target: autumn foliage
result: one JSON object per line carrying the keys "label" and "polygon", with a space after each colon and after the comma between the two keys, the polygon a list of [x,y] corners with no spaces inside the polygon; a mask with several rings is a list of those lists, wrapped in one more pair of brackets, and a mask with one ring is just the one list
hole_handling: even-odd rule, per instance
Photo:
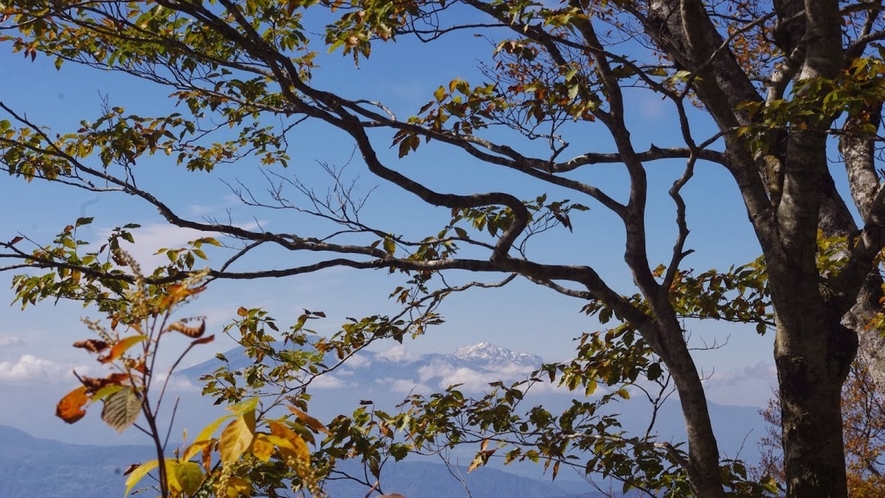
{"label": "autumn foliage", "polygon": [[[89,329],[100,337],[77,341],[74,346],[95,355],[98,363],[110,368],[106,376],[96,378],[77,375],[81,385],[63,397],[57,405],[56,415],[67,423],[76,423],[87,414],[86,407],[98,403],[102,404],[101,419],[120,433],[133,426],[151,438],[157,458],[151,461],[134,463],[127,470],[125,496],[129,494],[149,475],[156,481],[154,486],[163,498],[185,498],[209,492],[220,498],[234,498],[252,494],[253,485],[248,477],[258,463],[277,462],[290,469],[299,479],[302,487],[318,497],[323,496],[311,465],[311,456],[306,439],[313,440],[313,433],[329,433],[322,423],[293,406],[288,406],[290,416],[267,420],[266,413],[270,406],[260,411],[257,396],[229,405],[230,414],[220,417],[200,431],[194,440],[171,453],[167,447],[168,429],[158,425],[157,418],[166,395],[167,384],[176,367],[192,348],[212,342],[215,335],[204,336],[206,325],[204,317],[174,320],[172,316],[177,309],[205,289],[205,274],[199,273],[183,281],[160,286],[147,284],[137,263],[125,251],[114,252],[115,260],[131,269],[136,279],[124,292],[122,305],[109,312],[111,326],[107,328],[97,321],[84,320]],[[165,334],[180,333],[192,340],[162,378],[155,369],[157,355]],[[240,309],[240,316],[247,316],[247,310]]]}

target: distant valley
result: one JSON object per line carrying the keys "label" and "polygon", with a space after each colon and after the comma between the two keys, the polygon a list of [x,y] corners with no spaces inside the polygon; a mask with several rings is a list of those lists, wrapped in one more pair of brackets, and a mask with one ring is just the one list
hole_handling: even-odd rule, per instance
{"label": "distant valley", "polygon": [[[121,498],[125,489],[122,471],[131,464],[153,458],[151,448],[146,446],[115,446],[105,447],[67,444],[36,438],[11,427],[0,426],[0,495],[4,498]],[[473,498],[602,498],[602,494],[595,492],[585,483],[531,479],[485,467],[467,475],[465,468],[460,468]],[[385,491],[401,493],[408,498],[444,498],[467,497],[463,484],[452,476],[442,463],[404,461],[385,468],[382,479]],[[362,498],[369,491],[363,486],[343,481],[333,481],[325,487],[332,498],[355,497]],[[153,496],[149,491],[136,496]],[[577,491],[582,487],[588,488],[586,492]]]}

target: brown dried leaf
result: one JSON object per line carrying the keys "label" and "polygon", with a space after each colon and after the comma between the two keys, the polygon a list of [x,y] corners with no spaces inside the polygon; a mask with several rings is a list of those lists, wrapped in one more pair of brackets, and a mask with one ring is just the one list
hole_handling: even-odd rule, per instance
{"label": "brown dried leaf", "polygon": [[68,424],[73,424],[82,418],[87,412],[82,408],[89,400],[86,386],[80,386],[67,394],[61,399],[57,405],[56,412],[56,416],[60,418]]}
{"label": "brown dried leaf", "polygon": [[105,341],[94,339],[87,339],[89,340],[78,341],[73,344],[73,347],[85,349],[91,352],[95,353],[99,353],[107,349],[108,345]]}
{"label": "brown dried leaf", "polygon": [[195,340],[190,344],[194,345],[201,345],[210,343],[214,341],[214,335],[210,335],[210,336],[203,337]]}
{"label": "brown dried leaf", "polygon": [[166,329],[166,331],[176,331],[190,338],[199,338],[204,334],[206,326],[205,320],[201,320],[198,326],[188,326],[182,321],[176,322],[169,325]]}
{"label": "brown dried leaf", "polygon": [[293,406],[286,406],[294,415],[315,432],[321,432],[327,434],[331,434],[330,432],[320,421],[297,408]]}

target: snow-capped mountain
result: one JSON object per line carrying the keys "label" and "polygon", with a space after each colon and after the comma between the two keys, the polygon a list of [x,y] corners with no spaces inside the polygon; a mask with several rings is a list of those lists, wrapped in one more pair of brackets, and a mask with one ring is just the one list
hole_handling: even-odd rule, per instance
{"label": "snow-capped mountain", "polygon": [[452,356],[460,360],[469,361],[482,361],[491,364],[504,364],[509,363],[536,367],[540,366],[542,360],[539,356],[529,353],[515,352],[508,349],[502,348],[490,343],[484,341],[477,344],[460,348],[453,352]]}
{"label": "snow-capped mountain", "polygon": [[[417,354],[398,344],[384,351],[362,351],[332,371],[313,380],[310,385],[312,394],[311,413],[324,420],[341,413],[350,413],[364,400],[371,400],[376,407],[393,411],[411,394],[429,395],[455,385],[466,396],[477,397],[493,388],[488,383],[502,381],[505,385],[527,379],[542,363],[542,358],[532,354],[514,351],[485,342],[459,348],[450,354]],[[752,461],[758,453],[752,441],[764,432],[764,423],[755,407],[720,406],[711,403],[709,407],[719,436],[720,449],[730,456],[737,454]],[[571,405],[573,399],[583,398],[581,389],[573,392],[548,383],[534,385],[525,400],[525,408],[538,404],[555,413]],[[645,431],[652,409],[642,396],[609,405],[608,412],[617,413],[626,431]],[[676,397],[657,414],[657,432],[664,440],[683,441],[685,427]],[[212,372],[222,364],[219,360],[212,360],[179,372],[192,383],[201,384],[197,380],[201,375]],[[230,360],[230,369],[241,369],[250,365],[251,361],[243,355],[242,347],[223,353]]]}
{"label": "snow-capped mountain", "polygon": [[[458,383],[463,391],[476,392],[487,390],[489,382],[497,381],[512,382],[525,379],[543,363],[542,358],[536,355],[514,351],[486,342],[481,342],[474,345],[462,347],[450,354],[416,354],[398,344],[384,351],[363,351],[346,361],[332,372],[320,377],[311,384],[318,389],[358,389],[370,392],[378,388],[387,393],[402,394],[419,393],[424,394],[444,389]],[[222,365],[221,360],[214,359],[178,372],[194,382],[201,376],[212,372]],[[245,368],[251,364],[241,348],[236,348],[223,354],[229,361],[232,370]]]}

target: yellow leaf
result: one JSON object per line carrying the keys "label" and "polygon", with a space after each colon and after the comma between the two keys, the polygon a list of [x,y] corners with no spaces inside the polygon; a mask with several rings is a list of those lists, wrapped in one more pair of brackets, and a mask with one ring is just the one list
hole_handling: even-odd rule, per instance
{"label": "yellow leaf", "polygon": [[241,495],[250,496],[252,491],[249,482],[241,478],[235,477],[231,477],[227,482],[226,488],[222,488],[217,483],[214,487],[215,495],[219,498],[240,498]]}
{"label": "yellow leaf", "polygon": [[107,363],[115,360],[119,358],[129,349],[135,345],[144,341],[147,340],[147,336],[142,334],[137,335],[124,338],[112,346],[111,350],[108,355],[100,358],[101,363]]}
{"label": "yellow leaf", "polygon": [[252,444],[252,454],[257,458],[264,462],[268,462],[274,451],[274,443],[269,440],[269,436],[265,434],[257,434]]}
{"label": "yellow leaf", "polygon": [[201,441],[196,441],[188,446],[185,450],[182,455],[182,460],[189,460],[192,458],[204,448],[210,445],[212,441],[206,440],[199,440]]}
{"label": "yellow leaf", "polygon": [[116,384],[111,384],[105,386],[101,388],[93,394],[92,399],[93,402],[99,401],[115,393],[123,388],[123,386]]}
{"label": "yellow leaf", "polygon": [[176,461],[171,459],[164,459],[164,465],[166,470],[166,474],[168,486],[171,491],[179,491],[182,489],[180,484],[177,478],[177,470],[180,464]]}
{"label": "yellow leaf", "polygon": [[227,407],[227,410],[237,415],[243,415],[248,412],[253,411],[257,408],[258,398],[253,398],[246,400]]}
{"label": "yellow leaf", "polygon": [[191,495],[197,492],[203,480],[203,475],[199,464],[192,462],[180,462],[175,469],[175,476],[180,487],[183,492],[188,495]]}
{"label": "yellow leaf", "polygon": [[182,457],[183,460],[189,460],[199,452],[204,447],[210,444],[213,435],[223,422],[234,415],[225,415],[214,421],[201,430],[194,441],[185,451]]}
{"label": "yellow leaf", "polygon": [[132,488],[146,475],[152,470],[158,466],[157,460],[150,460],[152,461],[145,462],[141,464],[131,472],[125,482],[126,488],[124,496],[128,496]]}
{"label": "yellow leaf", "polygon": [[219,441],[219,446],[222,462],[228,464],[236,462],[251,445],[253,438],[253,433],[250,429],[244,417],[241,416],[234,419],[224,430]]}
{"label": "yellow leaf", "polygon": [[287,441],[291,446],[279,446],[280,453],[285,463],[292,468],[303,478],[309,469],[310,463],[310,452],[305,441],[293,431],[280,422],[276,421],[270,421],[269,424],[272,434]]}
{"label": "yellow leaf", "polygon": [[273,435],[262,434],[264,440],[271,443],[280,448],[286,448],[294,451],[295,447],[290,441],[284,438]]}
{"label": "yellow leaf", "polygon": [[256,427],[255,423],[256,421],[256,417],[255,413],[259,399],[257,398],[251,398],[228,407],[227,410],[232,412],[236,415],[240,415],[244,420],[250,432],[255,433]]}

